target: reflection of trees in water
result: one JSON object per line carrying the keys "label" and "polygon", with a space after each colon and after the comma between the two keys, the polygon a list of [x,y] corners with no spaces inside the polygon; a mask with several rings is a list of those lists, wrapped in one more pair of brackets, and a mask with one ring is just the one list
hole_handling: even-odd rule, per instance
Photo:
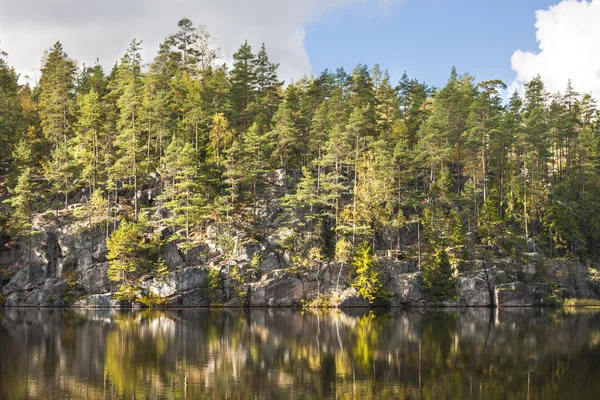
{"label": "reflection of trees in water", "polygon": [[86,398],[233,398],[370,398],[563,398],[575,392],[579,398],[600,393],[600,385],[595,377],[600,369],[600,313],[569,314],[543,309],[465,309],[369,312],[365,311],[340,312],[275,310],[231,311],[197,310],[147,311],[137,312],[5,309],[0,312],[0,398],[51,398],[53,394]]}

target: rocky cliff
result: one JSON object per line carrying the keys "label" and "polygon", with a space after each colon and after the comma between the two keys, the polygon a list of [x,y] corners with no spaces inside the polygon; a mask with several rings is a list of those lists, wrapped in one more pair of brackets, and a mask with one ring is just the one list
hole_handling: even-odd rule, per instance
{"label": "rocky cliff", "polygon": [[[160,300],[159,305],[174,307],[203,307],[217,304],[226,307],[279,307],[302,306],[367,307],[369,302],[361,298],[350,282],[351,265],[325,261],[299,266],[281,244],[294,233],[284,223],[289,217],[279,204],[285,181],[281,176],[273,176],[256,211],[258,222],[254,225],[261,233],[253,236],[240,226],[231,228],[225,244],[217,226],[209,223],[194,247],[183,250],[176,241],[165,240],[160,251],[168,269],[167,275],[159,277],[149,274],[142,279],[141,289],[144,295]],[[106,238],[106,229],[90,229],[86,222],[75,218],[71,211],[66,210],[56,214],[52,212],[36,215],[33,224],[37,234],[32,237],[10,242],[0,240],[0,302],[6,306],[118,307],[123,305],[112,296],[118,287],[106,277],[108,268]],[[384,252],[377,253],[380,280],[389,295],[385,304],[392,306],[471,306],[484,307],[529,306],[554,304],[561,298],[600,299],[600,276],[595,269],[576,261],[560,259],[547,259],[536,253],[525,254],[518,260],[507,257],[493,257],[487,260],[473,259],[463,263],[458,270],[454,299],[442,302],[429,301],[422,289],[422,274],[415,256]],[[139,199],[157,215],[161,210],[152,203],[152,196],[142,193]],[[167,239],[171,234],[167,228],[160,227],[161,234]]]}
{"label": "rocky cliff", "polygon": [[[221,304],[226,307],[247,306],[255,307],[322,306],[361,307],[369,306],[369,302],[359,297],[355,289],[351,287],[346,271],[351,267],[337,262],[325,263],[308,268],[294,268],[285,254],[278,251],[269,241],[241,243],[242,238],[237,236],[232,239],[237,244],[232,255],[223,258],[218,243],[209,239],[201,245],[184,253],[173,244],[163,245],[163,256],[169,267],[168,276],[160,278],[149,276],[142,282],[144,292],[164,299],[164,305],[176,307],[206,306]],[[79,231],[76,224],[39,224],[40,233],[33,237],[31,243],[24,239],[0,251],[0,263],[3,269],[0,284],[4,306],[63,306],[84,307],[117,307],[122,305],[112,297],[116,287],[107,277],[108,262],[104,231],[90,230]],[[378,260],[380,268],[380,278],[390,295],[389,306],[529,306],[552,304],[558,297],[571,298],[600,298],[600,284],[594,270],[574,261],[560,260],[546,260],[534,257],[526,262],[516,262],[508,258],[489,261],[473,260],[457,274],[456,299],[443,302],[429,302],[421,289],[421,274],[415,261],[380,256]],[[245,277],[245,282],[235,285],[232,281],[231,272],[235,266]],[[218,282],[209,286],[209,272],[212,268],[218,271]]]}

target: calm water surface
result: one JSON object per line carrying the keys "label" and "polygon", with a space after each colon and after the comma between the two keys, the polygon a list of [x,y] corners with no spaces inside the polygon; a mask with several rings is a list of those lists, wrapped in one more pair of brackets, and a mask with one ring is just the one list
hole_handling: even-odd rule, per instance
{"label": "calm water surface", "polygon": [[543,309],[469,309],[402,311],[303,312],[288,310],[219,311],[190,310],[122,312],[111,310],[0,309],[0,399],[325,399],[600,399],[600,313],[588,310],[566,311]]}

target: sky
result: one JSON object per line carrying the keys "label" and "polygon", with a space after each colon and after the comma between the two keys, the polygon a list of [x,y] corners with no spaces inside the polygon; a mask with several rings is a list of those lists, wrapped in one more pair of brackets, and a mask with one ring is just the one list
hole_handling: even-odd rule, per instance
{"label": "sky", "polygon": [[431,85],[443,86],[453,66],[461,73],[471,73],[479,80],[502,79],[512,90],[522,88],[523,83],[540,73],[550,91],[563,90],[569,77],[578,91],[591,92],[600,99],[600,0],[272,0],[170,0],[0,0],[0,49],[9,53],[8,61],[24,77],[39,78],[42,53],[59,39],[69,55],[80,63],[93,64],[98,57],[107,70],[121,57],[133,37],[143,40],[145,62],[150,62],[162,40],[177,29],[176,22],[185,16],[197,24],[205,24],[229,63],[235,50],[247,39],[256,51],[264,41],[271,60],[280,63],[279,75],[287,81],[296,80],[306,74],[319,74],[325,67],[334,70],[342,65],[349,73],[357,63],[378,64],[390,72],[394,81],[399,80],[403,72]]}

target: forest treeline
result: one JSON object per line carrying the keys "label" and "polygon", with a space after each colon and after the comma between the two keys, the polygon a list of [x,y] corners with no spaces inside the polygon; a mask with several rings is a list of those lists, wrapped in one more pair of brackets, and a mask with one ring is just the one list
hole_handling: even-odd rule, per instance
{"label": "forest treeline", "polygon": [[477,82],[473,76],[452,71],[445,86],[436,88],[404,75],[395,83],[385,69],[358,64],[349,74],[342,68],[284,84],[277,75],[278,65],[270,60],[264,45],[257,51],[245,41],[234,54],[232,66],[221,64],[221,54],[209,32],[182,18],[175,33],[164,40],[153,60],[141,60],[141,42],[135,39],[115,67],[106,74],[101,65],[78,66],[58,41],[43,56],[40,80],[33,86],[21,84],[5,53],[0,58],[0,154],[5,213],[0,217],[5,237],[15,238],[34,234],[32,219],[36,213],[69,208],[70,203],[86,203],[90,224],[115,229],[117,219],[137,220],[144,207],[140,192],[156,188],[158,205],[166,211],[163,223],[171,228],[183,244],[193,244],[197,234],[210,222],[226,227],[236,221],[257,228],[265,175],[281,170],[289,184],[282,204],[295,217],[287,222],[294,232],[290,250],[305,257],[346,257],[366,241],[377,250],[403,250],[458,259],[473,257],[474,248],[509,255],[538,251],[547,255],[596,258],[600,241],[600,160],[598,110],[592,95],[577,93],[569,84],[562,93],[549,94],[539,76],[526,84],[523,97],[515,92],[506,103],[500,94],[507,87],[499,80]]}

